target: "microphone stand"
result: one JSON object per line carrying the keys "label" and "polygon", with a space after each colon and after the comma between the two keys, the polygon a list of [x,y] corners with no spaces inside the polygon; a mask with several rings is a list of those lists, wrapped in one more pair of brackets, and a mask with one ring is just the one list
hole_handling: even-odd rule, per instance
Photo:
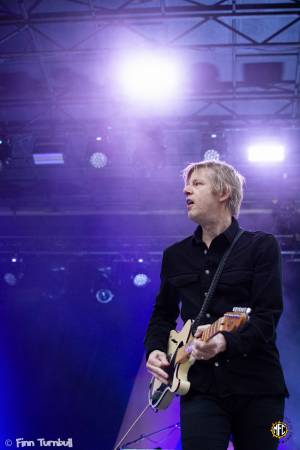
{"label": "microphone stand", "polygon": [[[128,446],[134,444],[159,433],[166,430],[180,428],[180,422],[176,423],[152,432],[150,433],[142,434],[136,439],[126,443],[123,447],[116,450],[120,450],[128,448]],[[156,447],[159,448],[161,447]]]}

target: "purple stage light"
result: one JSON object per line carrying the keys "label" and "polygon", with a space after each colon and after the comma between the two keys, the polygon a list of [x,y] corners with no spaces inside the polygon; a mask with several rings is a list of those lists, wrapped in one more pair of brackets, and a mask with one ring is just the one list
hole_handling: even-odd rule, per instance
{"label": "purple stage light", "polygon": [[99,303],[104,303],[102,304],[108,303],[113,300],[114,296],[114,295],[110,289],[102,289],[104,288],[100,289],[95,293],[96,299]]}
{"label": "purple stage light", "polygon": [[146,52],[141,54],[132,56],[122,61],[119,68],[118,80],[123,92],[129,97],[135,100],[154,102],[160,100],[166,100],[172,98],[178,90],[180,83],[180,71],[178,62],[169,56],[151,52]]}
{"label": "purple stage light", "polygon": [[64,157],[62,153],[34,153],[33,156],[33,160],[35,165],[49,165],[64,164]]}
{"label": "purple stage light", "polygon": [[17,281],[17,276],[13,273],[9,272],[4,274],[3,278],[7,285],[12,286],[16,286],[18,279]]}
{"label": "purple stage light", "polygon": [[136,274],[133,279],[133,282],[136,287],[143,287],[150,283],[150,279],[146,274],[140,273],[138,274]]}
{"label": "purple stage light", "polygon": [[220,155],[216,150],[212,149],[207,149],[209,150],[205,151],[203,159],[206,161],[216,160],[220,160]]}
{"label": "purple stage light", "polygon": [[279,162],[285,160],[285,150],[283,145],[275,142],[259,142],[248,147],[248,160],[252,162]]}
{"label": "purple stage light", "polygon": [[106,155],[104,153],[100,152],[94,152],[90,157],[90,162],[93,167],[99,169],[99,168],[103,168],[107,165],[108,159]]}

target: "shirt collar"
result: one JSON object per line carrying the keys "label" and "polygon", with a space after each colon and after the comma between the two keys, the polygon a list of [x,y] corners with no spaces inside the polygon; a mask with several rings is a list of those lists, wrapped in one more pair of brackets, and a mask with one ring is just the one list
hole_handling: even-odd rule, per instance
{"label": "shirt collar", "polygon": [[[237,220],[233,217],[232,216],[232,221],[231,225],[219,236],[223,235],[226,238],[229,243],[231,243],[236,235],[240,228]],[[199,224],[195,231],[192,238],[194,242],[198,244],[203,242],[202,241],[202,228]]]}

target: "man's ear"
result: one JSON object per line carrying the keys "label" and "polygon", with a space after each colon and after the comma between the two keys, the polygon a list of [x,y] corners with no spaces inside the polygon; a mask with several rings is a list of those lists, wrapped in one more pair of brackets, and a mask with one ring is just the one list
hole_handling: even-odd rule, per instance
{"label": "man's ear", "polygon": [[222,202],[226,201],[229,197],[231,193],[231,191],[230,187],[226,185],[223,191],[220,195],[219,197],[219,201]]}

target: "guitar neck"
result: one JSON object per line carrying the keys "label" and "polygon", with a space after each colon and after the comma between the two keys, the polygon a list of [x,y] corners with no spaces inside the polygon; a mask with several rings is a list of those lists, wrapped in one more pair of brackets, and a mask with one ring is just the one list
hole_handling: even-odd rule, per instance
{"label": "guitar neck", "polygon": [[[235,307],[232,312],[228,312],[224,314],[224,316],[220,318],[208,327],[203,333],[201,337],[202,341],[207,341],[219,332],[225,330],[230,332],[236,330],[244,324],[249,320],[249,315],[251,311],[250,308]],[[192,335],[194,336],[196,331],[199,324],[198,320],[196,319],[192,326]]]}
{"label": "guitar neck", "polygon": [[201,337],[202,340],[206,342],[220,331],[221,331],[223,327],[222,328],[223,321],[223,317],[221,317],[206,329],[203,333]]}

